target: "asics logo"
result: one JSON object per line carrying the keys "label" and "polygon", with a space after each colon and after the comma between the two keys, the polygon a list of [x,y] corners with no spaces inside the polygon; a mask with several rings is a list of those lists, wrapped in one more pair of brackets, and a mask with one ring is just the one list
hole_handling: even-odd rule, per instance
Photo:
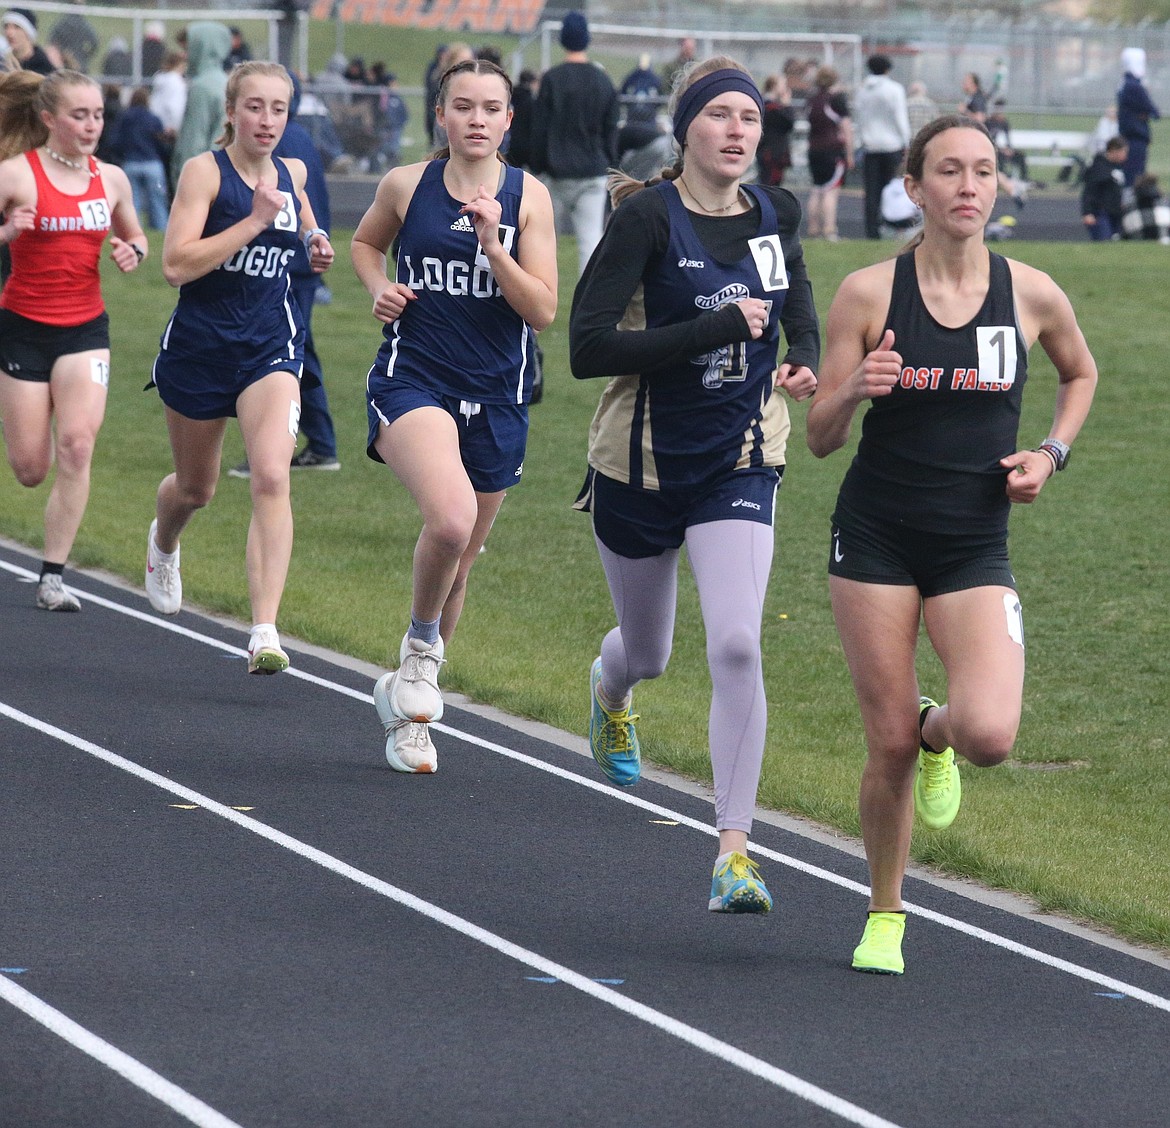
{"label": "asics logo", "polygon": [[738,498],[732,503],[732,507],[747,507],[759,511],[762,507],[758,504],[742,498]]}
{"label": "asics logo", "polygon": [[679,259],[678,266],[680,268],[690,268],[705,269],[705,262],[698,260],[694,260],[684,257]]}

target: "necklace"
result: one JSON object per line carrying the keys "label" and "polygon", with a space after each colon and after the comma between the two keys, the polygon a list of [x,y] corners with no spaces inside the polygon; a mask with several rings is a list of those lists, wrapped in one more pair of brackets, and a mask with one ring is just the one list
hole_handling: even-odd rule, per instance
{"label": "necklace", "polygon": [[699,206],[703,211],[711,215],[717,215],[728,211],[739,203],[740,197],[741,189],[737,187],[737,191],[735,196],[731,202],[719,208],[711,208],[699,201],[697,197],[681,175],[678,178],[679,183],[686,189],[687,193]]}
{"label": "necklace", "polygon": [[98,174],[97,169],[91,169],[87,163],[75,161],[65,157],[57,153],[50,147],[46,145],[46,151],[49,157],[55,161],[61,164],[78,171],[85,171],[93,180]]}

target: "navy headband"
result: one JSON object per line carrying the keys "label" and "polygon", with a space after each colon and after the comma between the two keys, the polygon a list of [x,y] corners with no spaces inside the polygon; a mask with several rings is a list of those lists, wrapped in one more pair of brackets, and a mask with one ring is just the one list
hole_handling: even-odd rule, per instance
{"label": "navy headband", "polygon": [[687,129],[703,107],[719,94],[735,91],[742,93],[753,99],[762,115],[764,108],[762,96],[752,77],[739,69],[725,68],[707,74],[687,88],[679,98],[674,117],[674,137],[681,146],[684,142]]}

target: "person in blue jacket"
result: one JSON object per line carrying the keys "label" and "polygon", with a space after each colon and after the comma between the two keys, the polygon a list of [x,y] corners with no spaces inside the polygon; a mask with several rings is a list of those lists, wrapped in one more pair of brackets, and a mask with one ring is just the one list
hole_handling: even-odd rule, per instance
{"label": "person in blue jacket", "polygon": [[1127,186],[1132,187],[1137,177],[1145,172],[1151,138],[1150,121],[1160,118],[1159,110],[1152,100],[1144,84],[1146,69],[1146,54],[1143,48],[1126,48],[1122,53],[1123,79],[1117,95],[1118,121],[1118,132],[1128,143],[1128,153],[1123,167]]}

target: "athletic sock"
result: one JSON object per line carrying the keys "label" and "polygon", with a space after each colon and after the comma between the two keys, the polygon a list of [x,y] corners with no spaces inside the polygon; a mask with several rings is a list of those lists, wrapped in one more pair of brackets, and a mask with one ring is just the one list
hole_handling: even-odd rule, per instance
{"label": "athletic sock", "polygon": [[935,749],[925,742],[922,733],[926,717],[932,709],[937,708],[937,706],[928,706],[921,710],[919,722],[920,734],[920,747],[922,751],[933,754],[938,754],[936,749]]}
{"label": "athletic sock", "polygon": [[441,618],[426,622],[418,620],[412,612],[410,626],[408,632],[408,637],[418,638],[429,645],[433,645],[439,637],[439,629]]}

